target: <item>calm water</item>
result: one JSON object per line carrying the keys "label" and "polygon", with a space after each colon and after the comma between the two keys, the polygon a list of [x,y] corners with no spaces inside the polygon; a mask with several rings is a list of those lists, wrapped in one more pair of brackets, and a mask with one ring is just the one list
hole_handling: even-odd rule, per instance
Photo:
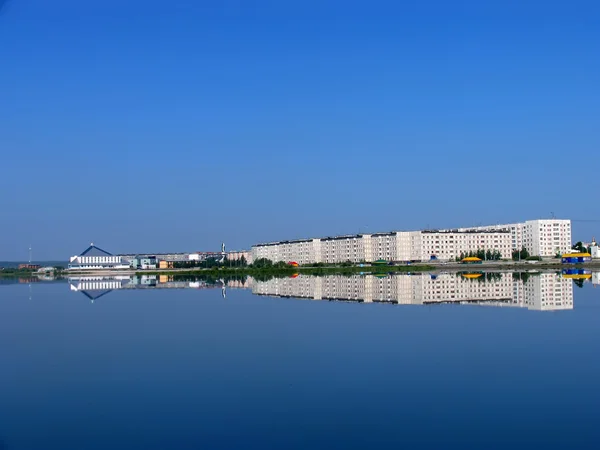
{"label": "calm water", "polygon": [[[449,273],[443,276],[391,277],[357,277],[344,281],[334,277],[318,281],[307,277],[261,282],[218,282],[212,288],[201,282],[178,282],[166,279],[72,280],[67,283],[0,284],[0,449],[257,449],[484,448],[598,448],[600,437],[600,290],[589,280],[578,281],[582,289],[560,275],[523,280],[509,275],[484,281]],[[353,302],[310,301],[314,298],[349,299]]]}

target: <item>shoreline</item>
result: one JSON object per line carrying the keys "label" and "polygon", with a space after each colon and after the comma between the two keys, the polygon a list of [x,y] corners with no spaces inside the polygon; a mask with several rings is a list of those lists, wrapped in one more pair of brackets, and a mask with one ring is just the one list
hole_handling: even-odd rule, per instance
{"label": "shoreline", "polygon": [[291,275],[296,274],[317,275],[330,274],[351,275],[373,273],[403,273],[451,271],[511,271],[515,272],[524,271],[549,270],[557,271],[564,269],[600,269],[600,260],[577,264],[564,264],[559,261],[529,261],[525,262],[505,261],[484,262],[477,264],[466,264],[454,262],[448,263],[435,262],[395,266],[354,266],[344,267],[336,266],[314,267],[266,268],[210,268],[152,269],[145,270],[133,269],[79,270],[66,270],[59,275],[68,276],[121,276],[144,275],[164,275],[168,276],[187,275],[199,276],[232,275],[248,276],[257,275]]}

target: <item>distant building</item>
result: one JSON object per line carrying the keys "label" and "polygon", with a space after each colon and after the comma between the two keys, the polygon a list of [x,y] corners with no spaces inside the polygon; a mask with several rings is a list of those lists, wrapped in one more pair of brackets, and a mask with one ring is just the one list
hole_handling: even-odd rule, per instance
{"label": "distant building", "polygon": [[599,259],[600,257],[600,249],[597,242],[596,242],[594,237],[590,246],[590,252],[593,259]]}
{"label": "distant building", "polygon": [[362,234],[293,241],[286,241],[252,246],[252,259],[266,258],[274,262],[282,261],[287,262],[294,261],[300,264],[321,263],[329,264],[347,262],[355,263],[380,261],[405,261],[454,260],[462,254],[481,249],[499,252],[502,258],[510,258],[512,253],[510,232],[506,230],[429,230],[425,231],[377,233],[378,234]]}
{"label": "distant building", "polygon": [[134,269],[157,269],[157,260],[156,256],[138,256],[130,260],[130,267]]}
{"label": "distant building", "polygon": [[571,220],[541,219],[521,223],[452,229],[412,231],[400,231],[370,234],[361,234],[276,242],[253,245],[251,252],[252,259],[266,258],[274,262],[286,262],[295,261],[300,264],[321,263],[339,263],[349,261],[353,263],[380,261],[402,261],[455,260],[461,255],[480,250],[496,252],[504,259],[511,259],[513,251],[525,247],[531,256],[551,257],[571,250]]}
{"label": "distant building", "polygon": [[567,219],[538,219],[519,223],[496,225],[462,229],[463,230],[498,230],[502,229],[510,231],[512,239],[512,248],[515,250],[525,247],[531,256],[549,257],[553,257],[558,254],[566,253],[571,251],[572,239],[571,221]]}
{"label": "distant building", "polygon": [[29,263],[27,264],[19,264],[18,267],[19,270],[37,270],[41,268],[41,266],[39,265]]}
{"label": "distant building", "polygon": [[130,261],[137,257],[155,257],[159,260],[172,261],[176,262],[177,261],[188,261],[188,257],[189,257],[188,253],[139,253],[135,254],[123,254],[117,255],[128,261]]}
{"label": "distant building", "polygon": [[79,255],[71,257],[69,262],[68,269],[73,270],[91,270],[114,269],[130,269],[130,262],[120,256],[115,256],[108,252],[97,247],[92,243],[86,250]]}
{"label": "distant building", "polygon": [[243,257],[249,265],[252,261],[252,256],[250,251],[230,251],[225,253],[227,254],[225,255],[228,261],[236,261],[241,260]]}

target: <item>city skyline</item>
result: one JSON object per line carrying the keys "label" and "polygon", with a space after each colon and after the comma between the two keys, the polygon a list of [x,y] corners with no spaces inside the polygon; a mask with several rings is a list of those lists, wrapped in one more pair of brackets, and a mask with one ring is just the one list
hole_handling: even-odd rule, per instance
{"label": "city skyline", "polygon": [[[249,244],[245,248],[237,249],[226,248],[225,255],[233,255],[236,259],[243,253],[249,252],[253,254],[254,259],[263,257],[274,260],[273,255],[255,252],[257,247],[268,247],[279,244],[286,244],[309,243],[316,240],[323,241],[335,241],[342,238],[351,239],[363,236],[367,236],[379,239],[383,237],[397,235],[405,235],[403,246],[411,246],[406,239],[417,233],[423,234],[470,233],[480,230],[487,232],[511,230],[511,238],[505,244],[512,250],[524,247],[534,256],[554,256],[557,247],[562,253],[571,249],[570,244],[574,244],[579,240],[572,237],[571,219],[536,219],[523,222],[472,226],[463,226],[448,228],[433,229],[429,228],[417,231],[393,231],[361,232],[350,234],[292,239]],[[533,236],[530,229],[528,237],[529,241],[523,238],[523,228],[528,222],[530,228],[534,222],[537,230],[537,222],[568,224],[569,232],[562,237],[558,248],[554,243],[540,253],[539,247],[533,247]],[[442,260],[448,258],[424,247],[415,254],[411,254],[409,249],[403,249],[409,253],[399,255],[395,258],[389,255],[373,253],[374,257],[356,259],[354,262],[384,259],[400,261],[405,260],[428,260],[430,254],[437,254]],[[132,257],[137,254],[150,255],[173,255],[178,254],[187,256],[196,254],[209,253],[221,254],[220,250],[192,250],[188,249],[172,252],[168,251],[156,252],[150,252],[144,249],[132,252],[114,252],[115,255]],[[503,258],[510,258],[509,252],[500,247],[494,247],[491,241],[481,247],[465,241],[459,249],[456,255],[452,254],[450,259],[454,259],[462,251],[467,252],[483,248],[493,250],[500,250]],[[319,258],[309,261],[296,254],[290,253],[284,261],[298,260],[302,263],[313,262],[322,262]],[[73,256],[67,258],[63,255],[57,258],[41,259],[33,259],[33,261],[66,261]],[[31,244],[27,249],[31,261],[32,248]],[[5,262],[21,262],[26,260],[11,260],[5,259]],[[539,232],[534,245],[539,246]],[[344,262],[336,259],[328,262]],[[96,247],[92,241],[89,248]],[[220,247],[225,248],[225,243],[220,243]],[[582,242],[590,242],[583,239]]]}

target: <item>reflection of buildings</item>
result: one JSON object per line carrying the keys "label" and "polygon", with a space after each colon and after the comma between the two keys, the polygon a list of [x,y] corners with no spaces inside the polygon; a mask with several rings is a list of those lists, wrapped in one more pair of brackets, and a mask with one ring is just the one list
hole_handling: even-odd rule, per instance
{"label": "reflection of buildings", "polygon": [[398,275],[379,277],[372,275],[347,277],[341,276],[312,277],[301,275],[295,278],[283,278],[254,282],[253,293],[260,295],[364,302],[384,302],[421,305],[425,304],[446,303],[466,304],[470,303],[500,306],[512,306],[540,310],[573,309],[573,287],[571,281],[555,274],[537,274],[522,279],[514,278],[512,273],[492,274],[452,274],[444,273],[436,275],[423,274],[413,275]]}
{"label": "reflection of buildings", "polygon": [[77,277],[69,278],[68,280],[72,291],[80,292],[84,295],[92,300],[94,300],[107,294],[113,290],[124,288],[131,281],[130,277],[125,276],[123,277]]}
{"label": "reflection of buildings", "polygon": [[[176,281],[172,276],[162,275],[131,275],[133,276],[91,277],[72,277],[68,278],[71,290],[76,292],[80,292],[92,300],[94,300],[105,295],[114,290],[125,289],[196,289],[221,288],[225,286],[222,282],[210,283],[203,281]],[[248,284],[243,286],[241,282],[235,282],[232,287],[248,287]]]}
{"label": "reflection of buildings", "polygon": [[519,305],[529,309],[546,310],[573,309],[573,281],[559,274],[547,273],[541,273],[530,277],[525,281],[520,280],[515,281],[516,288],[515,299]]}
{"label": "reflection of buildings", "polygon": [[[266,281],[259,281],[250,277],[243,280],[217,281],[181,281],[165,275],[153,275],[110,277],[87,277],[69,278],[71,290],[81,292],[92,300],[118,289],[205,289],[220,288],[224,292],[226,288],[251,289],[253,294],[266,296],[348,301],[422,305],[445,303],[520,307],[538,310],[573,309],[573,281],[562,274],[546,273],[527,274],[497,273],[442,273],[438,274],[393,275],[358,275],[349,277],[338,275],[318,277],[300,275],[284,278],[273,278]],[[593,277],[593,282],[598,284],[600,280],[597,272]]]}

